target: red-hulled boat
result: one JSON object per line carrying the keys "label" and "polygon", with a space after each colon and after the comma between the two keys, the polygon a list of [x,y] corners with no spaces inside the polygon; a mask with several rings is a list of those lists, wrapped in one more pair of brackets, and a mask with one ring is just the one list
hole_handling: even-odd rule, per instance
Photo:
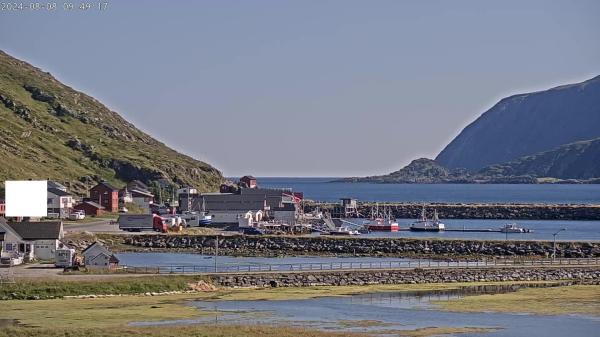
{"label": "red-hulled boat", "polygon": [[377,205],[377,209],[375,213],[373,213],[371,219],[363,226],[369,231],[377,231],[392,232],[396,232],[400,230],[398,223],[392,218],[391,214],[391,210],[388,209],[383,211],[384,216],[382,218],[379,214],[379,210]]}

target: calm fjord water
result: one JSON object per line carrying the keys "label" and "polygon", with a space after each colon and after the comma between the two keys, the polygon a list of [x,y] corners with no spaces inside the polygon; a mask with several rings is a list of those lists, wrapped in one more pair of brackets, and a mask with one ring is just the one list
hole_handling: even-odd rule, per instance
{"label": "calm fjord water", "polygon": [[298,178],[276,177],[257,178],[260,186],[272,188],[291,188],[295,191],[303,192],[306,198],[319,201],[337,201],[343,197],[353,197],[362,201],[419,202],[477,203],[547,203],[600,204],[600,185],[596,184],[470,184],[383,184],[330,182],[337,178]]}

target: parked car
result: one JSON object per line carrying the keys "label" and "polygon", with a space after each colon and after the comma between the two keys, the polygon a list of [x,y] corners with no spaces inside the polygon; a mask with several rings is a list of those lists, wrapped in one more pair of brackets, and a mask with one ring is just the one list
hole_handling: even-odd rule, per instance
{"label": "parked car", "polygon": [[69,216],[69,220],[81,220],[85,219],[85,212],[82,210],[78,210],[71,212]]}

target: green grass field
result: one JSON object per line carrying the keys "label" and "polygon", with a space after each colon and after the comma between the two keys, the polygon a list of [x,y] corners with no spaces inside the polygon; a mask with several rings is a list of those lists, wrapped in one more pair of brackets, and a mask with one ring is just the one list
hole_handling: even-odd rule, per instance
{"label": "green grass field", "polygon": [[596,316],[600,316],[600,286],[596,285],[573,285],[575,286],[540,288],[528,288],[509,293],[489,295],[467,296],[456,300],[435,302],[441,309],[450,311],[471,312],[479,312],[488,311],[514,313],[512,312],[552,315],[567,314],[579,314]]}
{"label": "green grass field", "polygon": [[73,279],[66,277],[62,280],[19,279],[17,283],[11,284],[3,284],[0,288],[0,299],[26,299],[34,296],[41,299],[52,298],[59,298],[65,296],[87,295],[92,294],[98,295],[115,294],[137,294],[149,292],[159,292],[182,291],[191,289],[189,284],[206,279],[200,276],[190,276],[178,275],[176,276],[135,276],[118,278],[116,277],[93,281]]}

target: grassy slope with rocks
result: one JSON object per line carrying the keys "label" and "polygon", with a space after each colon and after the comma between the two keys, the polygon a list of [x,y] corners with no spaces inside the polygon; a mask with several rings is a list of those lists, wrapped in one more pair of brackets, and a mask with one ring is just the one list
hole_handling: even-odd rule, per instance
{"label": "grassy slope with rocks", "polygon": [[61,83],[50,74],[0,51],[0,157],[2,161],[0,168],[0,181],[8,179],[51,179],[71,185],[72,190],[82,192],[95,181],[103,179],[116,184],[136,179],[147,182],[163,179],[181,185],[192,185],[203,191],[215,191],[223,179],[220,172],[208,164],[177,152],[143,132],[95,99]]}

